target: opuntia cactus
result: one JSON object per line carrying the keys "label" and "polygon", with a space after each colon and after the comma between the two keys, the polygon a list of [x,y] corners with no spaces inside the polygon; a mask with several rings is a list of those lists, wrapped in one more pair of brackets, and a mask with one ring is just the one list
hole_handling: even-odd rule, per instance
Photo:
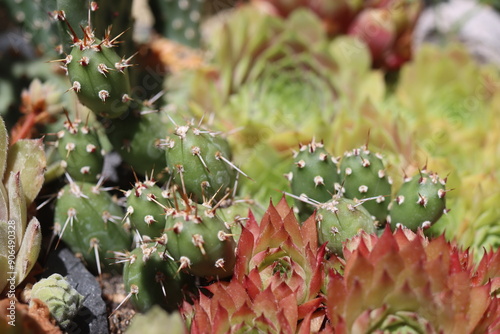
{"label": "opuntia cactus", "polygon": [[77,181],[96,182],[99,178],[103,168],[104,160],[103,151],[97,134],[94,129],[78,120],[72,121],[68,120],[64,124],[65,129],[57,133],[58,140],[56,144],[58,148],[58,152],[62,159],[61,163],[73,180]]}
{"label": "opuntia cactus", "polygon": [[[292,193],[297,196],[305,195],[307,198],[320,203],[326,202],[331,199],[336,192],[335,186],[339,184],[339,177],[337,169],[337,159],[330,156],[323,146],[323,142],[317,142],[313,141],[307,145],[300,145],[299,151],[294,154],[294,166],[291,172],[285,175],[290,180]],[[309,216],[313,211],[314,207],[307,204],[300,200],[296,200],[296,205],[303,216]]]}
{"label": "opuntia cactus", "polygon": [[123,160],[131,166],[135,172],[146,176],[154,170],[158,173],[166,174],[165,168],[166,168],[165,152],[161,149],[161,139],[168,136],[170,130],[174,130],[169,120],[164,122],[164,116],[159,112],[148,110],[145,106],[141,106],[142,112],[132,112],[123,119],[115,119],[107,125],[107,134],[115,150],[119,153]]}
{"label": "opuntia cactus", "polygon": [[179,264],[172,260],[168,254],[162,250],[163,246],[154,242],[143,244],[126,255],[124,259],[119,261],[125,261],[123,276],[126,290],[133,305],[141,312],[145,312],[150,309],[153,305],[158,305],[169,311],[177,310],[182,301],[189,298],[190,291],[194,285],[194,278],[179,269]]}
{"label": "opuntia cactus", "polygon": [[111,195],[101,188],[99,184],[71,181],[59,191],[55,209],[55,229],[61,238],[73,252],[81,255],[90,269],[99,273],[103,271],[111,271],[117,267],[109,267],[113,263],[111,251],[123,251],[130,248],[132,241],[131,235],[127,227],[122,224],[123,210],[113,199]]}
{"label": "opuntia cactus", "polygon": [[445,197],[447,190],[445,189],[446,179],[442,179],[436,173],[428,171],[424,168],[419,174],[405,180],[391,204],[390,211],[390,222],[392,228],[403,226],[415,231],[419,228],[426,229],[433,224],[447,211]]}
{"label": "opuntia cactus", "polygon": [[383,158],[380,154],[375,154],[369,151],[366,146],[364,146],[345,153],[340,164],[341,180],[343,187],[343,194],[346,198],[355,199],[363,202],[363,206],[374,217],[378,227],[383,228],[387,220],[388,212],[388,206],[390,202],[392,180],[386,173]]}
{"label": "opuntia cactus", "polygon": [[46,278],[42,279],[33,285],[29,294],[30,302],[30,307],[33,303],[33,299],[39,299],[47,305],[52,316],[63,329],[69,326],[72,319],[83,306],[84,296],[74,289],[64,277],[56,273]]}
{"label": "opuntia cactus", "polygon": [[150,0],[149,2],[155,16],[155,29],[164,36],[179,43],[194,47],[198,47],[200,42],[200,24],[202,16],[202,12],[205,1],[201,0],[184,0],[180,1],[158,0]]}
{"label": "opuntia cactus", "polygon": [[218,201],[228,195],[232,195],[233,189],[238,171],[235,166],[231,162],[231,152],[228,142],[222,137],[216,133],[200,129],[189,124],[184,126],[177,126],[175,130],[174,135],[165,139],[163,144],[166,149],[166,157],[168,168],[173,176],[173,180],[179,187],[182,192],[200,203],[208,203],[212,200]]}
{"label": "opuntia cactus", "polygon": [[143,182],[137,181],[132,189],[125,192],[127,209],[126,210],[126,216],[130,221],[131,227],[137,230],[141,236],[147,236],[151,238],[160,237],[165,227],[165,213],[170,210],[173,210],[170,198],[170,191],[162,189],[156,185],[154,181],[150,180],[146,180]]}
{"label": "opuntia cactus", "polygon": [[187,199],[182,203],[177,203],[177,208],[167,216],[165,228],[167,239],[166,246],[167,250],[176,261],[180,262],[180,267],[197,276],[206,277],[226,277],[232,275],[235,262],[235,243],[230,231],[216,214],[215,209],[207,208],[198,204],[188,203]]}
{"label": "opuntia cactus", "polygon": [[327,243],[327,249],[337,255],[342,255],[343,242],[351,238],[362,230],[369,234],[376,232],[375,223],[371,215],[359,202],[336,195],[329,201],[325,203],[319,204],[316,214],[316,218],[318,233],[318,238],[319,244]]}
{"label": "opuntia cactus", "polygon": [[68,72],[69,78],[72,85],[70,89],[76,92],[80,101],[95,113],[100,116],[110,118],[115,118],[124,114],[128,109],[130,99],[130,87],[127,68],[132,65],[129,63],[130,59],[120,58],[116,52],[112,49],[117,43],[116,38],[111,38],[108,30],[105,34],[102,40],[96,38],[92,29],[89,25],[83,28],[84,36],[81,40],[69,25],[73,41],[71,53],[64,58],[60,60]]}

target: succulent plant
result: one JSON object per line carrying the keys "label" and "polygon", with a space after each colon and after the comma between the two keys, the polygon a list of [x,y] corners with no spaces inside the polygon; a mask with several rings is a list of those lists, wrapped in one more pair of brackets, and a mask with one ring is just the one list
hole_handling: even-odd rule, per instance
{"label": "succulent plant", "polygon": [[441,179],[435,172],[429,172],[424,169],[417,175],[410,178],[406,178],[404,183],[398,191],[392,204],[390,210],[390,222],[393,227],[402,225],[415,231],[420,227],[425,229],[430,227],[447,211],[445,198],[446,194],[445,184],[447,179]]}
{"label": "succulent plant", "polygon": [[343,188],[343,195],[348,198],[359,200],[363,203],[363,207],[374,217],[378,227],[384,227],[387,220],[388,212],[388,206],[390,202],[392,180],[387,174],[381,154],[371,153],[366,146],[362,147],[346,152],[340,163],[340,169],[341,181]]}
{"label": "succulent plant", "polygon": [[144,182],[138,181],[134,184],[134,188],[125,192],[126,202],[126,216],[130,222],[132,228],[137,230],[141,236],[147,236],[153,239],[161,236],[165,228],[165,215],[168,210],[173,210],[171,200],[171,194],[168,190],[164,190],[155,184],[155,181],[146,179]]}
{"label": "succulent plant", "polygon": [[231,232],[221,219],[217,216],[215,208],[209,208],[195,203],[191,203],[186,199],[175,202],[175,209],[168,212],[166,218],[165,230],[166,238],[166,249],[173,258],[180,263],[181,268],[194,275],[204,277],[215,277],[224,278],[232,275],[235,262],[235,243],[232,237]]}
{"label": "succulent plant", "polygon": [[51,1],[36,1],[36,2],[24,0],[17,1],[13,0],[8,0],[4,2],[10,12],[10,16],[23,28],[24,36],[37,50],[37,54],[50,53],[57,41],[57,36],[54,28],[51,23],[49,14],[48,13],[51,9]]}
{"label": "succulent plant", "polygon": [[8,296],[13,295],[16,287],[26,278],[37,260],[41,247],[42,237],[40,224],[36,217],[31,215],[31,207],[43,184],[46,164],[42,141],[25,139],[19,140],[12,146],[8,148],[8,136],[3,119],[0,118],[0,175],[2,175],[2,182],[0,182],[0,294],[7,286]]}
{"label": "succulent plant", "polygon": [[78,254],[84,259],[88,268],[95,272],[118,270],[111,266],[114,262],[111,258],[112,252],[128,250],[132,243],[132,238],[127,226],[122,223],[123,210],[113,199],[99,183],[76,182],[69,178],[70,182],[59,191],[55,207],[54,230],[73,252]]}
{"label": "succulent plant", "polygon": [[142,112],[130,112],[126,117],[115,119],[106,126],[107,135],[113,146],[114,150],[118,152],[124,161],[132,167],[135,172],[141,175],[148,175],[155,171],[159,179],[166,179],[166,166],[165,153],[161,148],[161,140],[167,137],[173,127],[168,119],[165,121],[166,116],[161,112],[153,111],[145,106],[141,106]]}
{"label": "succulent plant", "polygon": [[[468,253],[457,248],[444,240],[442,236],[433,240],[426,239],[421,232],[414,233],[408,229],[399,228],[392,233],[388,226],[380,238],[363,232],[347,243],[344,249],[345,267],[342,274],[332,271],[330,273],[326,304],[329,319],[335,333],[363,332],[376,330],[392,332],[461,333],[492,333],[498,330],[500,309],[498,298],[490,294],[491,286],[488,275],[497,275],[498,266],[486,275],[483,271],[488,262],[493,261],[493,257],[486,258],[478,273]],[[479,272],[481,279],[475,279]]]}
{"label": "succulent plant", "polygon": [[[318,143],[313,141],[307,145],[299,145],[299,151],[294,154],[294,167],[291,172],[285,175],[290,181],[292,193],[299,197],[304,195],[309,199],[315,202],[326,202],[331,199],[338,189],[340,183],[340,179],[338,174],[337,159],[329,156],[328,152],[324,149],[322,141]],[[302,201],[296,200],[296,205],[303,216],[309,216],[313,211],[314,207],[306,204]]]}
{"label": "succulent plant", "polygon": [[308,0],[288,1],[252,0],[252,2],[263,11],[272,15],[286,17],[301,9],[307,8],[316,14],[324,24],[330,37],[335,37],[346,33],[357,37],[370,48],[374,66],[387,68],[391,70],[400,68],[402,64],[411,59],[411,35],[415,24],[423,7],[423,1],[394,0],[382,1],[365,1],[367,2],[344,0],[333,3],[329,2],[320,2]]}
{"label": "succulent plant", "polygon": [[246,279],[254,280],[259,276],[260,284],[256,286],[262,291],[269,287],[275,287],[283,283],[295,293],[296,302],[299,306],[316,303],[322,283],[323,267],[323,260],[325,253],[325,247],[321,247],[318,243],[318,233],[316,229],[316,224],[313,215],[300,226],[292,209],[283,197],[275,207],[272,201],[259,224],[252,214],[243,226],[236,252],[236,264],[234,278],[244,285]]}
{"label": "succulent plant", "polygon": [[[262,283],[259,276],[246,278],[243,282],[234,279],[227,283],[218,282],[206,287],[213,296],[210,298],[202,294],[192,307],[186,303],[183,307],[183,312],[190,323],[190,333],[233,333],[252,332],[275,333],[310,333],[312,328],[311,320],[314,312],[319,304],[319,300],[314,303],[301,308],[297,305],[295,292],[284,283],[274,286],[269,286],[263,291],[258,288]],[[299,325],[299,317],[304,319]]]}
{"label": "succulent plant", "polygon": [[226,140],[217,133],[195,127],[189,124],[182,126],[176,126],[173,136],[165,138],[163,145],[166,149],[166,155],[167,165],[173,177],[173,181],[177,184],[181,192],[186,195],[201,203],[213,204],[211,202],[220,200],[229,196],[233,196],[236,177],[239,171],[231,161],[232,153]]}
{"label": "succulent plant", "polygon": [[375,233],[376,229],[376,223],[369,212],[363,207],[362,203],[343,197],[339,195],[335,195],[330,201],[318,204],[315,218],[317,223],[318,239],[320,244],[327,243],[327,249],[331,252],[341,256],[344,241],[345,242],[362,231],[369,233]]}
{"label": "succulent plant", "polygon": [[187,329],[180,312],[176,311],[169,314],[159,306],[154,306],[144,314],[136,314],[133,318],[130,325],[125,332],[127,334],[140,334],[144,332],[144,328],[148,328],[151,333],[159,333],[168,328],[169,333],[176,334],[188,334]]}
{"label": "succulent plant", "polygon": [[66,328],[70,324],[72,320],[83,306],[84,296],[74,289],[64,277],[57,273],[42,279],[33,285],[30,292],[30,305],[34,305],[34,299],[39,299],[47,305],[52,316],[62,328]]}
{"label": "succulent plant", "polygon": [[61,163],[65,170],[71,177],[74,181],[95,182],[100,178],[104,163],[104,153],[98,135],[94,129],[78,119],[72,121],[68,119],[64,124],[64,129],[57,133],[58,138],[56,145],[58,148],[58,152],[62,159]]}
{"label": "succulent plant", "polygon": [[194,282],[193,278],[189,275],[184,273],[179,266],[164,249],[162,245],[155,242],[145,243],[128,253],[118,261],[125,262],[123,274],[123,279],[125,284],[125,288],[133,305],[141,312],[146,312],[155,305],[160,306],[170,312],[177,310],[184,300],[190,297],[188,291],[193,290]]}
{"label": "succulent plant", "polygon": [[130,85],[128,75],[129,59],[120,57],[112,48],[117,45],[117,37],[111,38],[109,28],[105,33],[103,40],[96,38],[90,24],[83,27],[83,38],[79,38],[67,20],[64,12],[59,12],[56,17],[63,22],[67,22],[72,40],[72,51],[64,58],[59,60],[68,73],[71,84],[70,90],[75,91],[81,103],[93,111],[96,115],[109,118],[121,117],[128,109],[130,100]]}
{"label": "succulent plant", "polygon": [[201,0],[169,1],[170,0],[150,0],[149,3],[153,11],[155,18],[155,29],[165,37],[179,43],[194,47],[199,47],[201,34],[200,25],[203,13],[203,9],[205,1]]}

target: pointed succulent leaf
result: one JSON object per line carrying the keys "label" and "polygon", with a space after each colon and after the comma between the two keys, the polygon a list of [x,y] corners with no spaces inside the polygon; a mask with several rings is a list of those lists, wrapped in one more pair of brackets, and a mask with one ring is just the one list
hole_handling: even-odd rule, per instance
{"label": "pointed succulent leaf", "polygon": [[42,239],[41,226],[38,220],[34,216],[29,223],[26,229],[21,246],[17,255],[16,260],[15,270],[16,274],[16,283],[18,284],[22,282],[26,277],[33,267],[37,259],[40,252]]}
{"label": "pointed succulent leaf", "polygon": [[15,225],[16,237],[16,251],[18,251],[22,241],[26,229],[27,221],[27,210],[25,198],[22,185],[20,178],[20,171],[8,178],[7,188],[9,196],[9,221],[13,221]]}
{"label": "pointed succulent leaf", "polygon": [[46,159],[43,147],[43,141],[40,139],[35,140],[26,139],[17,141],[14,145],[9,148],[7,167],[5,173],[6,180],[4,180],[4,184],[9,184],[9,178],[14,177],[15,173],[20,172],[20,178],[25,195],[27,207],[30,205],[38,194],[44,182],[44,174],[46,166]]}

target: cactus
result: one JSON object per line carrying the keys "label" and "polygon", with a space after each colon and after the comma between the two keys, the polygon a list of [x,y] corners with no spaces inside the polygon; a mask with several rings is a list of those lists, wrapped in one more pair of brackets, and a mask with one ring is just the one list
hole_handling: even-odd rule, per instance
{"label": "cactus", "polygon": [[127,209],[126,217],[130,220],[131,227],[136,229],[142,237],[145,235],[151,238],[160,237],[165,227],[165,212],[171,210],[170,195],[169,191],[163,190],[159,187],[151,180],[146,180],[143,182],[137,181],[132,189],[125,192]]}
{"label": "cactus", "polygon": [[177,126],[173,137],[167,137],[163,144],[166,149],[166,155],[167,165],[173,176],[173,180],[179,187],[182,192],[192,198],[196,201],[200,202],[208,203],[212,200],[219,200],[227,196],[232,194],[238,170],[231,162],[231,152],[228,144],[226,140],[216,133],[199,129],[189,124],[184,126]]}
{"label": "cactus", "polygon": [[64,129],[57,133],[58,140],[56,143],[59,154],[62,158],[61,164],[74,181],[96,182],[99,178],[104,164],[104,154],[97,134],[94,129],[85,124],[81,124],[81,120],[76,120],[72,122],[69,120],[64,123]]}
{"label": "cactus", "polygon": [[66,328],[71,324],[71,320],[79,311],[83,307],[84,296],[83,296],[71,286],[67,280],[59,274],[55,273],[47,278],[42,279],[33,285],[30,294],[30,306],[34,304],[33,299],[39,299],[47,305],[52,316],[62,328]]}
{"label": "cactus", "polygon": [[[120,58],[112,48],[116,45],[118,36],[111,40],[109,28],[106,32],[102,40],[96,38],[90,25],[83,28],[84,36],[81,40],[69,24],[73,44],[71,53],[60,61],[67,70],[71,84],[70,90],[75,91],[81,102],[99,116],[110,118],[115,118],[121,116],[127,111],[130,100],[130,86],[127,67],[131,66],[130,59]],[[65,21],[64,17],[60,18]]]}
{"label": "cactus", "polygon": [[[310,199],[317,202],[328,202],[336,192],[335,185],[338,189],[339,178],[337,170],[337,159],[330,157],[324,148],[322,142],[317,143],[314,140],[307,145],[300,145],[299,152],[294,153],[294,166],[293,171],[285,175],[290,180],[292,193],[297,196],[305,195]],[[313,208],[302,201],[296,199],[296,205],[303,217],[312,214]]]}
{"label": "cactus", "polygon": [[177,208],[167,216],[166,221],[165,228],[167,240],[166,247],[168,251],[176,261],[180,261],[180,267],[197,276],[206,277],[211,277],[216,276],[220,278],[226,277],[232,275],[235,262],[235,243],[230,231],[216,214],[214,209],[208,209],[205,207],[197,204],[189,203],[185,199],[184,203],[177,203]]}
{"label": "cactus", "polygon": [[18,141],[8,149],[8,140],[7,131],[2,118],[0,118],[0,175],[2,175],[2,182],[0,182],[0,293],[8,286],[9,295],[24,280],[34,266],[40,251],[42,238],[41,231],[41,226],[36,217],[32,217],[28,210],[41,189],[44,179],[44,172],[46,165],[45,157],[41,140],[33,140],[23,139]]}
{"label": "cactus", "polygon": [[378,228],[384,228],[388,214],[388,206],[390,202],[392,180],[386,173],[383,158],[380,154],[374,154],[369,151],[366,146],[361,147],[345,153],[340,165],[341,178],[343,186],[344,196],[351,199],[355,199],[363,202],[363,206],[374,218]]}
{"label": "cactus", "polygon": [[10,16],[15,19],[15,21],[21,25],[23,29],[23,38],[28,40],[42,53],[49,53],[58,39],[54,29],[50,21],[50,17],[47,13],[51,10],[51,4],[56,0],[46,1],[14,0],[8,0],[4,2],[10,11]]}
{"label": "cactus", "polygon": [[142,175],[147,175],[153,170],[165,174],[164,168],[166,167],[165,153],[160,147],[160,139],[168,136],[168,130],[172,128],[170,121],[164,121],[163,116],[160,112],[148,112],[142,105],[143,113],[137,112],[130,113],[125,119],[114,119],[108,126],[107,132],[114,149],[118,152],[125,162],[129,164],[136,172]]}
{"label": "cactus", "polygon": [[162,35],[179,43],[192,47],[198,47],[200,43],[200,25],[203,7],[205,1],[201,0],[184,0],[180,1],[160,0],[150,0],[149,2],[155,17],[155,29]]}
{"label": "cactus", "polygon": [[[100,185],[83,182],[76,182],[70,179],[70,182],[59,191],[55,209],[55,230],[72,251],[81,255],[90,269],[99,273],[103,271],[112,271],[110,265],[113,261],[110,257],[112,251],[120,251],[128,249],[132,242],[131,234],[121,222],[123,214],[122,209]],[[106,264],[103,268],[101,263]]]}
{"label": "cactus", "polygon": [[441,179],[436,173],[428,171],[424,168],[419,174],[409,178],[405,177],[405,181],[399,190],[390,208],[390,221],[392,228],[403,226],[415,231],[419,228],[426,229],[430,227],[441,217],[444,212],[447,212],[445,197],[447,190],[445,189],[446,179]]}
{"label": "cactus", "polygon": [[173,261],[166,252],[161,252],[159,248],[163,246],[153,243],[145,243],[140,246],[129,253],[124,260],[125,264],[123,274],[123,278],[126,290],[133,305],[141,312],[145,312],[150,309],[153,305],[158,305],[166,310],[171,312],[178,309],[179,305],[188,297],[189,291],[193,285],[193,278],[179,270],[178,264]]}
{"label": "cactus", "polygon": [[327,243],[328,250],[338,255],[342,255],[343,242],[351,238],[362,230],[369,234],[375,233],[376,228],[375,223],[370,214],[359,202],[336,195],[333,199],[325,203],[319,204],[316,214],[316,218],[319,244]]}

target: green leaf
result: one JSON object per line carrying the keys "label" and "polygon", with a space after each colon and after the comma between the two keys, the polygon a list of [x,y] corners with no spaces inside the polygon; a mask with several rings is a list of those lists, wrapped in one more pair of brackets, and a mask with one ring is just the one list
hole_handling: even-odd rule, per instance
{"label": "green leaf", "polygon": [[27,208],[31,204],[38,194],[44,182],[44,174],[46,167],[46,159],[43,147],[43,143],[41,139],[31,140],[33,139],[22,139],[17,142],[9,149],[8,156],[8,160],[4,184],[8,184],[10,178],[17,174],[14,173],[20,172],[20,179],[26,200],[26,204]]}
{"label": "green leaf", "polygon": [[38,220],[34,216],[28,225],[19,251],[16,258],[15,273],[16,271],[16,284],[21,283],[26,277],[33,267],[38,258],[40,252],[42,239],[41,226]]}

